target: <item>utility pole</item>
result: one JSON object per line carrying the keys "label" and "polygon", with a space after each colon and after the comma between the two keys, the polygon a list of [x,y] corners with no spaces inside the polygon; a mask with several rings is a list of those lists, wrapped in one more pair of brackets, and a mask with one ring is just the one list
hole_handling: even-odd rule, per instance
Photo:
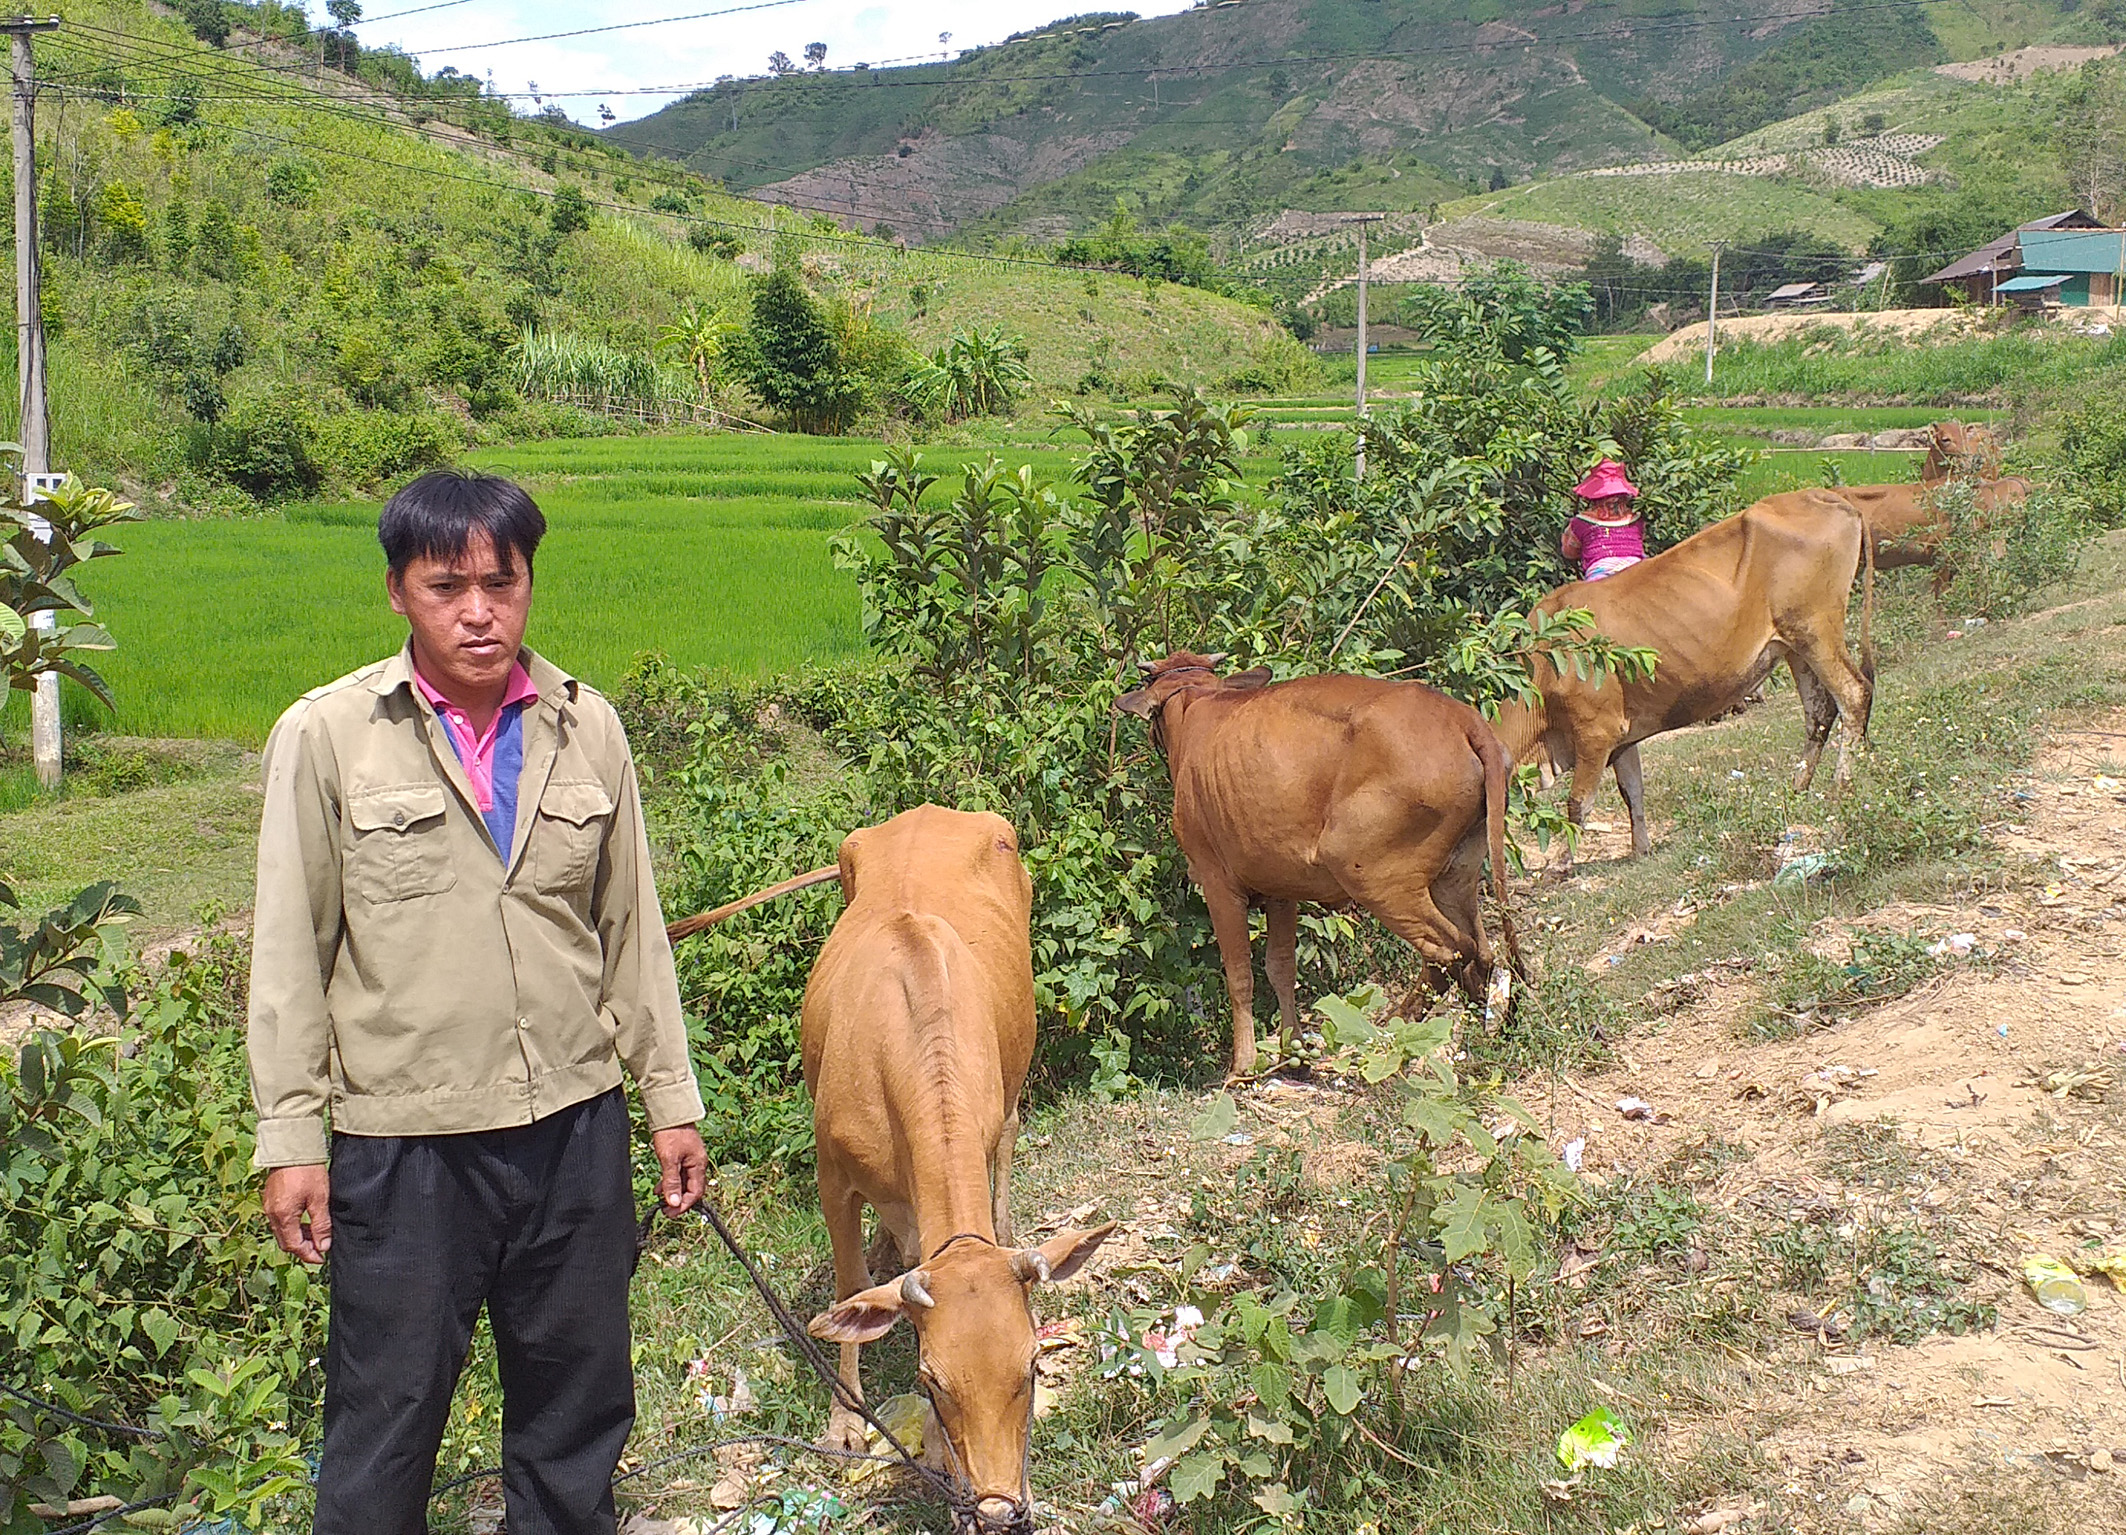
{"label": "utility pole", "polygon": [[[45,339],[41,316],[34,127],[34,63],[31,40],[33,33],[58,29],[60,18],[0,17],[0,28],[10,35],[13,88],[12,119],[20,427],[26,499],[50,470]],[[53,789],[60,783],[62,760],[59,677],[49,672],[37,678],[31,701],[32,756],[39,783]],[[33,616],[33,626],[50,631],[56,626],[56,614],[46,610]],[[37,536],[49,538],[49,524],[32,518],[31,529]]]}
{"label": "utility pole", "polygon": [[1358,432],[1355,462],[1355,480],[1362,482],[1365,474],[1365,443],[1363,432],[1367,417],[1368,291],[1368,264],[1367,225],[1375,220],[1362,218],[1358,222],[1356,374],[1356,416]]}
{"label": "utility pole", "polygon": [[1712,249],[1711,281],[1707,322],[1707,339],[1705,373],[1705,380],[1708,385],[1712,383],[1716,340],[1717,312],[1720,262],[1723,246],[1722,242],[1714,242]]}

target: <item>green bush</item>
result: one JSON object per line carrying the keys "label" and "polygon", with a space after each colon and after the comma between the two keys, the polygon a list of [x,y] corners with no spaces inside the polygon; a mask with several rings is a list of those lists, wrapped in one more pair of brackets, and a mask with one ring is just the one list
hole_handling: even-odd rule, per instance
{"label": "green bush", "polygon": [[297,1443],[318,1421],[325,1294],[299,1265],[280,1255],[255,1211],[241,1005],[245,979],[240,947],[224,938],[191,960],[180,954],[123,1034],[35,1033],[0,1068],[0,1317],[9,1383],[77,1414],[139,1426],[157,1436],[144,1440],[69,1423],[15,1398],[0,1398],[0,1483],[6,1490],[5,1529],[35,1529],[27,1505],[94,1491],[132,1500],[168,1496],[192,1516],[289,1525],[309,1477]]}
{"label": "green bush", "polygon": [[846,430],[862,407],[866,394],[864,377],[847,361],[830,314],[806,289],[792,247],[779,248],[772,271],[755,281],[752,291],[752,324],[735,340],[729,352],[732,369],[766,405],[787,415],[798,431],[836,435]]}
{"label": "green bush", "polygon": [[215,478],[236,486],[262,502],[314,495],[324,480],[315,449],[316,422],[312,411],[300,397],[289,391],[279,391],[243,402],[205,436],[199,467]]}
{"label": "green bush", "polygon": [[466,432],[456,417],[441,411],[403,412],[364,410],[325,415],[315,425],[313,443],[320,476],[326,481],[356,490],[379,486],[451,461],[466,445]]}

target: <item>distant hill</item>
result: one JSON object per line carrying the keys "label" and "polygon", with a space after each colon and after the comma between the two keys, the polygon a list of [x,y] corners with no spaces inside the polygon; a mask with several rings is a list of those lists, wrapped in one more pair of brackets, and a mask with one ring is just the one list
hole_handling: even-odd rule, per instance
{"label": "distant hill", "polygon": [[187,7],[191,21],[145,0],[71,0],[62,29],[39,39],[39,140],[56,460],[163,508],[196,510],[386,482],[475,438],[492,440],[586,425],[523,384],[513,351],[527,329],[588,347],[607,366],[654,370],[659,332],[691,304],[736,323],[745,314],[747,280],[780,241],[796,242],[810,286],[851,314],[927,348],[961,327],[1000,325],[1027,338],[1037,387],[1068,389],[1089,372],[1120,381],[1165,376],[1204,384],[1305,359],[1262,312],[1203,292],[1088,281],[1081,273],[854,238],[823,214],[746,201],[667,161],[644,162],[566,122],[515,117],[477,81],[446,71],[425,78],[403,55],[367,52],[343,33],[310,34],[301,11],[276,5]]}
{"label": "distant hill", "polygon": [[1589,0],[1220,0],[1172,17],[1139,21],[1119,12],[1078,15],[947,61],[875,70],[861,65],[723,82],[605,136],[634,150],[667,156],[732,187],[830,209],[847,226],[930,240],[1052,239],[1107,218],[1119,204],[1145,225],[1179,222],[1235,240],[1286,210],[1422,212],[1464,196],[1597,167],[1675,159],[1841,98],[1915,66],[2043,42],[2101,42],[2126,33],[2116,0]]}

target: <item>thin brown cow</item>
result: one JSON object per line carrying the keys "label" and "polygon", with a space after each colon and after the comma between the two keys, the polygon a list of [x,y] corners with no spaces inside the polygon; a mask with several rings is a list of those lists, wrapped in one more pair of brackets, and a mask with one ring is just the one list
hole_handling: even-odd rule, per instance
{"label": "thin brown cow", "polygon": [[[1583,677],[1537,660],[1538,703],[1503,705],[1497,734],[1519,762],[1543,752],[1572,771],[1567,814],[1577,825],[1606,768],[1612,767],[1630,815],[1635,852],[1650,850],[1637,743],[1656,734],[1712,719],[1729,710],[1782,659],[1789,663],[1803,707],[1808,733],[1795,787],[1806,788],[1833,727],[1843,718],[1850,738],[1864,743],[1874,681],[1872,560],[1863,603],[1860,665],[1856,671],[1844,646],[1849,592],[1863,556],[1862,518],[1835,492],[1800,491],[1771,496],[1659,554],[1600,581],[1572,583],[1542,599],[1539,611],[1589,610],[1596,631],[1618,645],[1651,647],[1659,656],[1652,678]],[[1839,781],[1851,776],[1846,741],[1840,742]]]}
{"label": "thin brown cow", "polygon": [[1266,671],[1221,678],[1214,669],[1223,657],[1178,652],[1148,666],[1147,685],[1117,700],[1117,709],[1146,718],[1165,754],[1174,788],[1173,828],[1214,925],[1233,1011],[1231,1074],[1251,1074],[1256,1056],[1248,905],[1260,897],[1268,914],[1267,974],[1277,994],[1286,1046],[1296,1028],[1297,903],[1363,907],[1420,952],[1437,982],[1452,974],[1473,995],[1482,990],[1494,963],[1480,914],[1479,887],[1488,848],[1494,891],[1503,897],[1508,756],[1478,711],[1418,683],[1329,674],[1268,685]]}
{"label": "thin brown cow", "polygon": [[[920,1383],[942,1428],[948,1463],[981,1532],[1031,1528],[1027,1468],[1036,1341],[1029,1300],[1033,1285],[1074,1274],[1114,1227],[1064,1231],[1033,1248],[1013,1248],[1008,1204],[1010,1161],[1019,1126],[1017,1103],[1036,1039],[1029,929],[1031,891],[1012,826],[998,816],[922,806],[845,838],[838,862],[847,905],[815,964],[804,998],[801,1041],[804,1077],[813,1097],[820,1203],[833,1248],[837,1302],[809,1324],[813,1335],[841,1344],[841,1379],[858,1392],[858,1345],[881,1337],[904,1316],[917,1331]],[[862,1209],[868,1203],[907,1269],[899,1278],[873,1286],[862,1238]],[[835,1449],[863,1450],[863,1422],[837,1402],[824,1442]]]}

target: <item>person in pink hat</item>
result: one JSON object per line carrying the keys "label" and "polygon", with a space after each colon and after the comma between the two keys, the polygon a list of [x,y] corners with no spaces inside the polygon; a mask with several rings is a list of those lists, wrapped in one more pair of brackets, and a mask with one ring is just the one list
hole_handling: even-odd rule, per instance
{"label": "person in pink hat", "polygon": [[1643,521],[1634,503],[1639,491],[1627,478],[1623,464],[1604,458],[1573,491],[1583,504],[1562,533],[1560,546],[1565,558],[1580,561],[1582,581],[1600,580],[1646,558]]}

